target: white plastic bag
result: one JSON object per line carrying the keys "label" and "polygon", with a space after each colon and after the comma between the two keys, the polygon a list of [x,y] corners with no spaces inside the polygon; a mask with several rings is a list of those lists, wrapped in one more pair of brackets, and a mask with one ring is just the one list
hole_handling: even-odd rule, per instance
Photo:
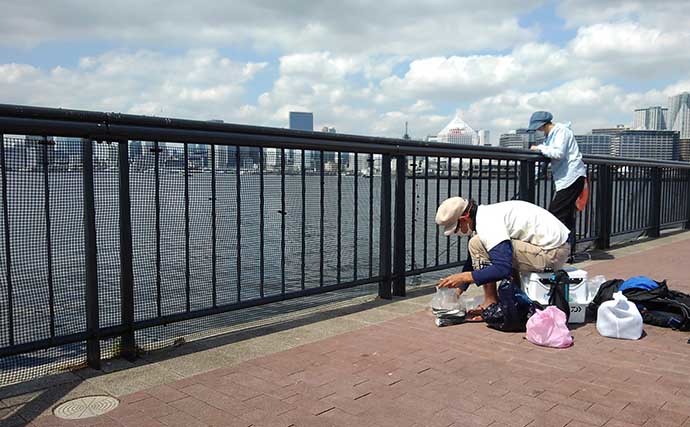
{"label": "white plastic bag", "polygon": [[643,322],[641,314],[634,303],[629,302],[622,292],[617,292],[613,294],[613,300],[606,301],[601,304],[598,309],[596,327],[598,331],[602,336],[615,338],[635,340],[639,339],[642,335],[643,329]]}

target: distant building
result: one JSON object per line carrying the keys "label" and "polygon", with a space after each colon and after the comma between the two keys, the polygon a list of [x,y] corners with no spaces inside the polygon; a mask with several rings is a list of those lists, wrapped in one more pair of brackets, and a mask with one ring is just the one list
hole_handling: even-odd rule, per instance
{"label": "distant building", "polygon": [[605,134],[590,134],[586,135],[575,135],[575,138],[578,144],[579,149],[582,154],[605,155],[611,155],[611,135]]}
{"label": "distant building", "polygon": [[289,112],[289,128],[294,130],[313,131],[313,113],[309,112]]}
{"label": "distant building", "polygon": [[668,119],[668,129],[679,132],[680,136],[680,139],[690,139],[690,93],[686,92],[669,98]]}
{"label": "distant building", "polygon": [[686,161],[690,161],[690,139],[679,139],[679,160]]}
{"label": "distant building", "polygon": [[534,132],[528,132],[527,129],[518,129],[507,133],[501,134],[499,138],[499,147],[512,148],[529,149],[530,145],[540,145],[544,140],[543,134],[538,134]]}
{"label": "distant building", "polygon": [[485,146],[489,146],[491,145],[490,138],[490,131],[488,130],[484,130],[484,129],[478,131],[479,143],[479,145]]}
{"label": "distant building", "polygon": [[620,124],[613,128],[604,128],[592,129],[592,134],[606,134],[611,135],[626,131],[631,130],[630,128],[625,126],[625,125]]}
{"label": "distant building", "polygon": [[437,136],[437,142],[441,142],[454,144],[475,145],[479,145],[479,137],[476,131],[461,119],[459,115],[456,115],[446,126],[446,127],[439,132]]}
{"label": "distant building", "polygon": [[611,139],[611,155],[621,157],[653,159],[658,160],[678,160],[679,135],[678,132],[666,130],[662,131],[658,130],[622,130],[614,132],[610,135]]}
{"label": "distant building", "polygon": [[634,110],[633,129],[640,130],[667,130],[668,108],[663,108],[658,106]]}

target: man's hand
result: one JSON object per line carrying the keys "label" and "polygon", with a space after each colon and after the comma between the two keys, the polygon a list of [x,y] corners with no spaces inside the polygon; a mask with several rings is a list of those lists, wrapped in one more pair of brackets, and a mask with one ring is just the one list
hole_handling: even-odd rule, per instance
{"label": "man's hand", "polygon": [[[459,288],[465,285],[473,282],[471,272],[463,272],[451,275],[445,278],[441,279],[438,286],[442,288]],[[461,291],[460,289],[457,290]]]}
{"label": "man's hand", "polygon": [[530,150],[535,151],[540,151],[540,148],[538,146],[534,145],[530,147]]}

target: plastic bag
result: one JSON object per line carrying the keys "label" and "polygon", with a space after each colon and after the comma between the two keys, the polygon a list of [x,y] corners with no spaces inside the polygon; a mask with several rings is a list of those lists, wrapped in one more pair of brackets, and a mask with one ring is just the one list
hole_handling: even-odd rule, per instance
{"label": "plastic bag", "polygon": [[573,343],[573,338],[566,324],[566,315],[561,310],[554,306],[550,306],[543,310],[536,310],[536,313],[529,318],[526,328],[527,332],[526,336],[528,341],[541,346],[557,348],[563,348],[570,347]]}
{"label": "plastic bag", "polygon": [[436,316],[435,324],[440,327],[462,323],[465,321],[466,313],[464,305],[457,295],[456,289],[448,288],[440,288],[436,287],[436,293],[431,301],[431,306],[433,314]]}
{"label": "plastic bag", "polygon": [[576,209],[581,212],[585,209],[589,198],[589,187],[587,178],[585,178],[585,180],[583,188],[581,192],[576,200]]}
{"label": "plastic bag", "polygon": [[459,309],[461,304],[460,299],[457,294],[456,289],[450,288],[443,288],[437,287],[436,292],[430,303],[432,310],[454,310]]}
{"label": "plastic bag", "polygon": [[602,336],[615,338],[637,340],[642,336],[643,328],[643,320],[641,315],[635,304],[629,302],[622,292],[617,292],[613,294],[613,300],[602,302],[598,309],[596,326],[597,330]]}

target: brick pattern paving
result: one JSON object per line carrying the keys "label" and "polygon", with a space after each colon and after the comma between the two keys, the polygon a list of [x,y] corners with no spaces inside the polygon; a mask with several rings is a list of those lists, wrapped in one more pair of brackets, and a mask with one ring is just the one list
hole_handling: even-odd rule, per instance
{"label": "brick pattern paving", "polygon": [[[478,323],[442,328],[435,327],[430,313],[425,311],[236,365],[125,396],[119,408],[105,416],[76,422],[62,422],[50,415],[33,421],[32,426],[90,425],[107,426],[420,426],[571,426],[690,426],[690,347],[687,333],[646,326],[647,336],[638,342],[602,338],[591,323],[574,329],[575,346],[561,350],[541,348],[527,342],[520,333],[500,333]],[[672,288],[687,291],[685,259],[690,253],[690,243],[682,242],[590,267],[590,274],[607,274],[607,278],[627,277],[649,271],[651,264],[669,280]]]}

